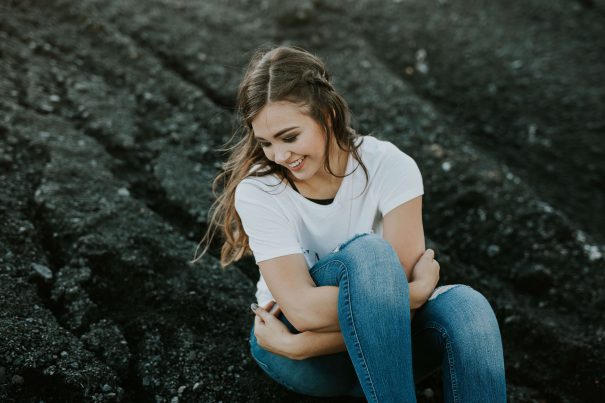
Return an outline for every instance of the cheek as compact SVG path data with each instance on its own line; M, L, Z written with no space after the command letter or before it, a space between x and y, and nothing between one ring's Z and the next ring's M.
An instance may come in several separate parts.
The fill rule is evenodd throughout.
M274 154L270 149L264 148L263 147L263 151L267 159L270 159L268 160L273 161L274 159Z

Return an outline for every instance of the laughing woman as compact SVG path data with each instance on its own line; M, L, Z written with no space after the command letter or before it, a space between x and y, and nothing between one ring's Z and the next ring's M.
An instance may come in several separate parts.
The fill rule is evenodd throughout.
M346 102L335 90L321 60L299 47L280 47L255 53L240 84L237 103L240 122L239 137L214 184L223 188L213 207L209 229L202 241L206 251L218 229L223 237L221 260L223 267L252 252L262 274L256 288L255 318L250 335L251 356L271 379L298 393L315 396L364 396L370 402L415 402L415 383L441 367L445 402L506 402L506 390L502 345L497 320L487 300L470 286L460 285L437 287L439 267L432 250L426 250L422 219L422 178L414 160L389 142L369 136L359 136L350 126L350 115Z

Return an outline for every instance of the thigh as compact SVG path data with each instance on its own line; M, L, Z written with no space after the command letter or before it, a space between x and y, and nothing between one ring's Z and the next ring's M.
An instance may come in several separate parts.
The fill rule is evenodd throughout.
M322 397L335 396L363 396L359 383L349 356L346 352L315 357L303 360L292 360L265 350L257 344L253 326L250 335L250 348L252 356L262 370L278 383L295 392L306 395Z

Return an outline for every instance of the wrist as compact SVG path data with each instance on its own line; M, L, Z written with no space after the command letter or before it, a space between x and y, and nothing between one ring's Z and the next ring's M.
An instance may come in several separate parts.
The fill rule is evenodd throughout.
M420 307L426 302L433 290L432 284L429 282L421 280L416 280L409 283L410 299L410 307L412 310Z
M283 348L287 353L287 358L294 360L301 360L305 358L304 341L303 333L293 334L291 333L285 336L283 340Z

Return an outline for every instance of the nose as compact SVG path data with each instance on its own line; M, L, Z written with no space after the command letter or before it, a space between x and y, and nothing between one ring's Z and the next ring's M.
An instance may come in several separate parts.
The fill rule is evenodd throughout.
M275 162L279 164L283 164L287 162L290 158L291 156L291 152L285 149L285 147L277 147L276 145L274 157Z

